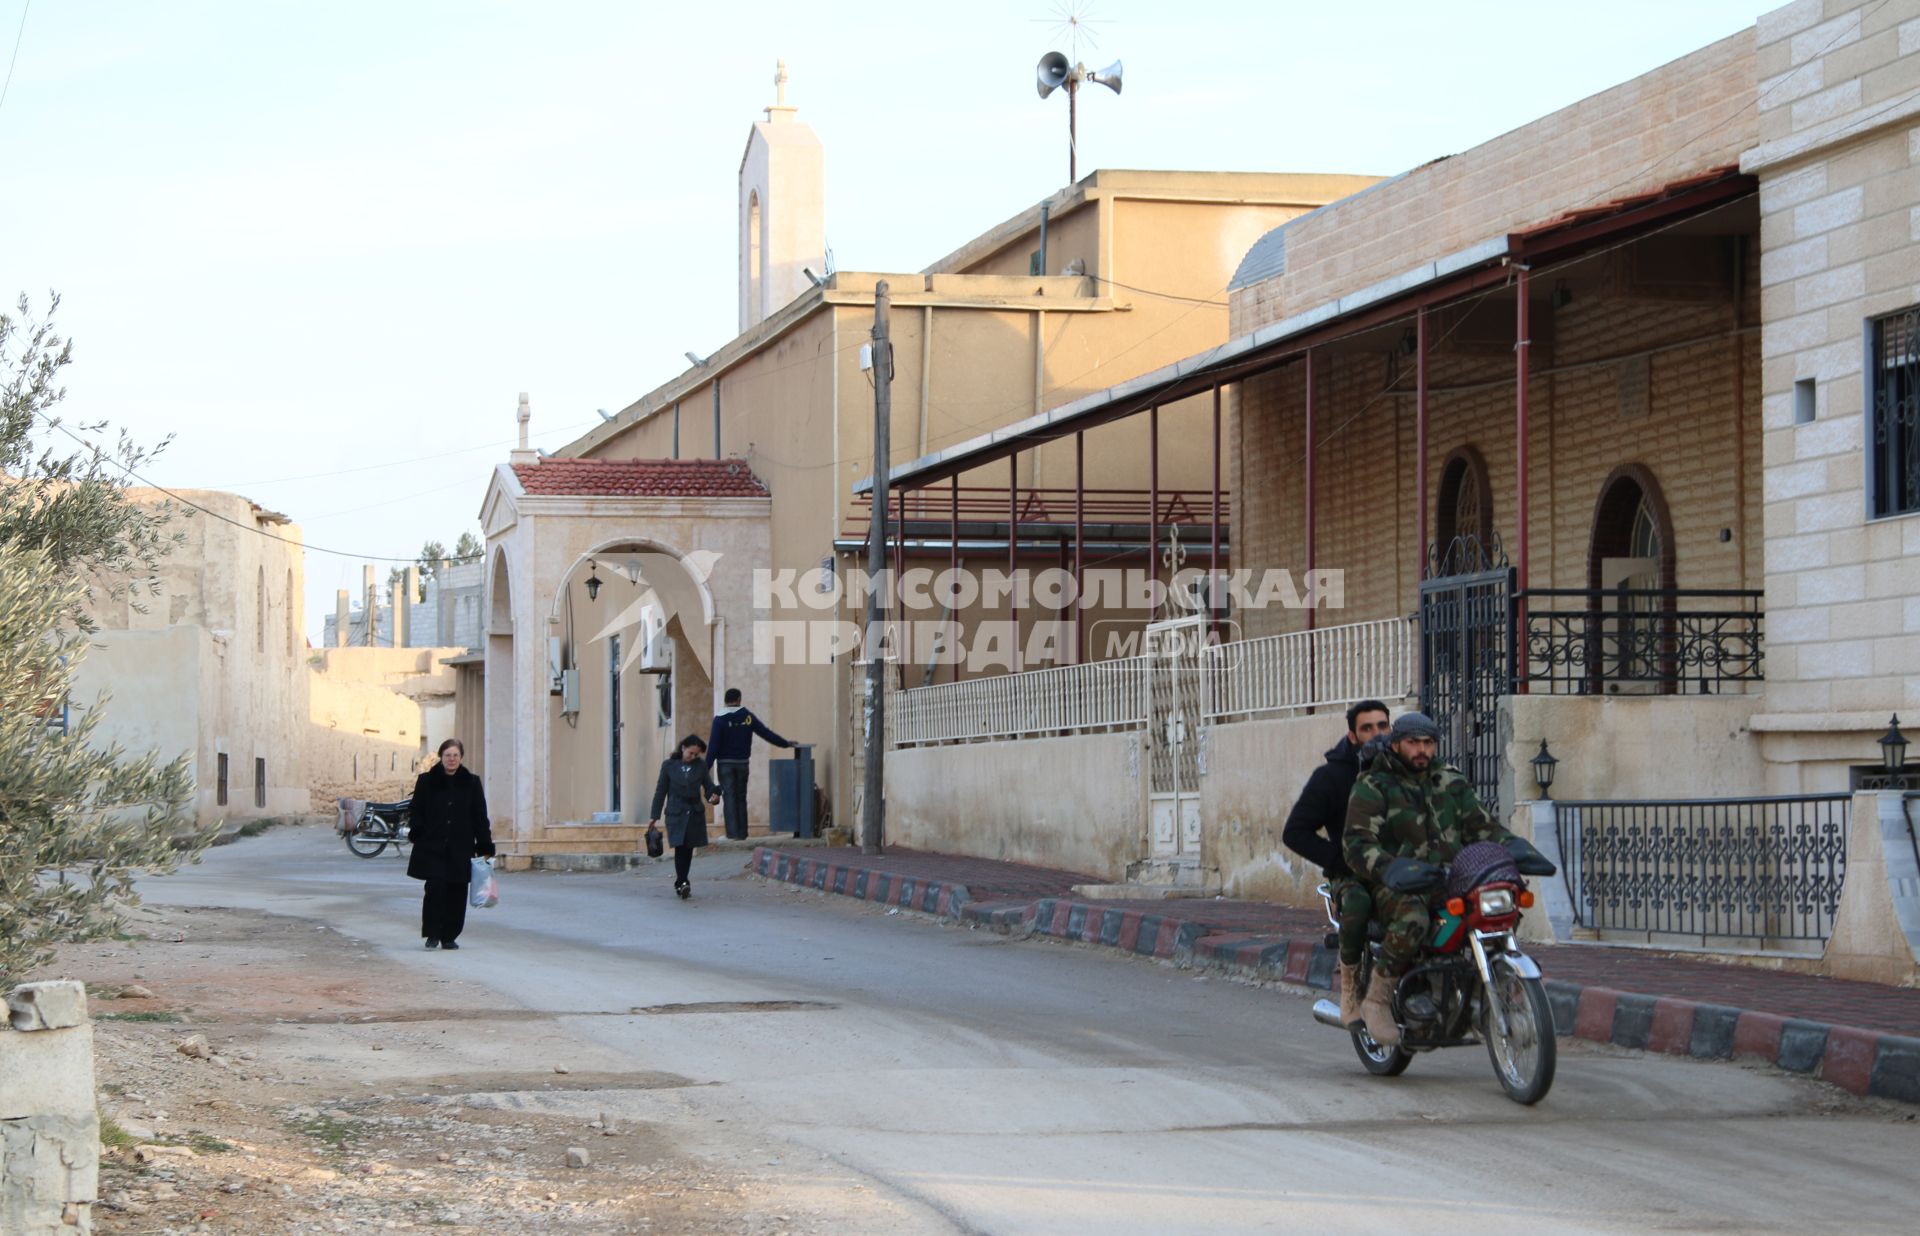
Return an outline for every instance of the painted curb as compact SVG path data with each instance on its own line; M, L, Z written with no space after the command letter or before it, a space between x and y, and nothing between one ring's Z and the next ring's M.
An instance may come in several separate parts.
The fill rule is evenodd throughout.
M1225 975L1332 990L1338 955L1322 940L1213 931L1202 923L1165 918L1147 911L1054 897L1031 901L976 902L964 886L921 881L847 862L757 848L748 867L767 879L917 911L1011 935L1036 935L1102 946ZM1548 978L1545 983L1557 1034L1633 1050L1711 1060L1754 1059L1781 1070L1819 1078L1856 1095L1920 1104L1920 1038Z

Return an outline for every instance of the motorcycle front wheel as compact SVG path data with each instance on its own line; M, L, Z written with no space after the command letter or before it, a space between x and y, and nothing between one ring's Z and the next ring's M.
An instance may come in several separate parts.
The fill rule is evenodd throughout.
M348 833L346 837L347 844L353 853L364 858L372 858L383 852L388 843L388 838L382 835L356 830Z
M1385 1047L1378 1043L1363 1027L1349 1029L1355 1051L1363 1065L1370 1074L1389 1077L1397 1076L1406 1070L1412 1059L1412 1054L1398 1047Z
M1557 1052L1551 1006L1540 979L1520 977L1511 966L1496 964L1493 969L1493 988L1487 994L1482 1031L1496 1076L1510 1099L1524 1105L1533 1105L1546 1096L1553 1082ZM1497 999L1506 1016L1507 1033L1502 1035L1491 1008Z

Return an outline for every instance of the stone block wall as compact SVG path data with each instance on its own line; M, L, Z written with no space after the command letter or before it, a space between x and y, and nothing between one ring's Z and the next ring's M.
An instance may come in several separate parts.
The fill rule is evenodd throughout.
M1801 0L1760 19L1757 58L1762 87L1759 144L1742 161L1761 181L1765 528L1769 632L1769 706L1773 753L1782 762L1832 757L1811 734L1848 730L1855 763L1872 762L1871 738L1893 711L1920 708L1920 516L1868 517L1871 377L1866 361L1874 318L1920 304L1920 53L1920 4ZM1806 788L1842 789L1844 772L1836 760L1824 772L1801 779ZM1814 415L1802 421L1795 387L1812 383Z
M100 1131L95 1103L92 1028L87 1019L85 987L75 981L25 984L7 994L8 1023L0 1023L0 1232L19 1236L92 1232L91 1205L97 1194Z

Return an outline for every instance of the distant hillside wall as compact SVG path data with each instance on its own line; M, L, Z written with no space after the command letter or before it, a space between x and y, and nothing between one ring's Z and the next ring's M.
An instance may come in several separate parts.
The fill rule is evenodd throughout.
M310 705L305 754L312 811L331 811L338 797L383 801L406 797L418 772L425 767L451 723L455 674L439 662L462 651L456 648L360 648L322 649L309 660Z

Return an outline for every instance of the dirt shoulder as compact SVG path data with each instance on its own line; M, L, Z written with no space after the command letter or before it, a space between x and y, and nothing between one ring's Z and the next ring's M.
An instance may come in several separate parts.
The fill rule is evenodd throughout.
M831 1162L744 1172L741 1161L781 1153L746 1132L689 1138L683 1131L605 1119L595 1111L595 1094L694 1086L675 1074L635 1072L618 1058L565 1032L548 1014L507 1006L480 984L453 975L426 979L349 935L295 919L234 909L140 909L121 938L67 949L47 974L83 979L94 997L97 1075L105 1141L95 1229L103 1233L336 1232L352 1229L521 1232L560 1226L579 1232L783 1233L880 1231L902 1219L895 1205Z

